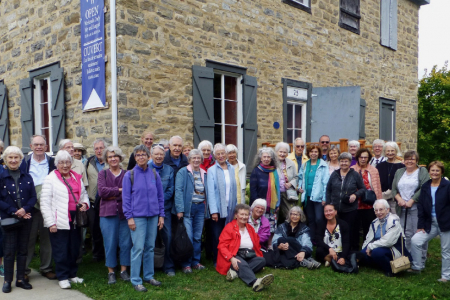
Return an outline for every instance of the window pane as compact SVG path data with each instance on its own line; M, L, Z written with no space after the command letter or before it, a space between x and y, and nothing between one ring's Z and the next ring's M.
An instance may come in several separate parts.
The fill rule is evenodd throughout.
M225 124L230 124L237 125L237 102L233 101L225 101Z
M299 105L295 105L295 128L298 129L302 129L302 110L303 106Z
M225 76L225 99L232 100L237 100L236 95L237 94L236 91L237 79L238 78L234 77Z
M221 76L223 76L219 74L215 74L214 77L214 98L221 98Z
M222 135L221 128L222 130L222 125L215 125L214 134L214 144L218 143L222 143Z
M293 130L287 130L287 143L293 143Z
M222 117L221 115L222 109L221 102L223 101L215 99L214 102L214 117L215 123L222 123Z
M237 140L237 126L225 126L225 144L229 144L238 145Z
M41 103L40 107L41 111L40 110L41 116L41 125L40 123L41 134L45 136L47 140L48 141L50 137L49 132L49 118L48 91L48 80L45 79L41 81Z
M302 131L303 130L295 130L295 133L294 140L297 138L301 138L302 136L301 137Z
M293 105L291 104L287 104L287 128L292 128L293 126Z

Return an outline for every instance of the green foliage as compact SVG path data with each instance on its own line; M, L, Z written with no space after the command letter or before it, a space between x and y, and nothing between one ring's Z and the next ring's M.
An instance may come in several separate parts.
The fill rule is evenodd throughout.
M420 85L418 91L418 151L420 155L420 160L421 164L427 164L434 160L440 160L449 164L450 160L450 70L447 69L448 65L446 63L443 68L438 71L435 65L429 75L420 80ZM448 176L450 172L446 172Z

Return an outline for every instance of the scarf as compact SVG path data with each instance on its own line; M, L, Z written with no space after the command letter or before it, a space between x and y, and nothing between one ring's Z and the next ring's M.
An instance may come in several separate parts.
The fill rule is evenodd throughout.
M277 206L278 202L280 198L280 191L278 173L276 170L275 166L264 166L261 162L258 167L262 172L269 173L268 186L267 194L266 196L266 200L270 205L269 204L270 209L275 209Z
M200 166L200 168L201 168L205 171L206 171L212 166L215 164L215 161L211 154L209 158L205 158L203 162Z
M385 224L387 220L390 215L390 211L384 218L380 219L379 218L380 226L384 225L384 222Z
M152 160L151 163L153 167L158 173L159 175L160 173L163 168L163 164L160 165L162 166L156 166Z
M245 199L242 200L241 197L241 188L239 176L239 165L237 162L236 166L232 166L235 168L235 175L237 191L237 203L240 204L242 203L245 204Z
M306 193L306 190L308 186L308 175L310 171L311 167L311 162L309 159L306 163L305 171L304 176L304 193ZM305 196L308 194L305 194L304 200L305 199L304 203L304 207L306 207L307 203L307 198L309 198ZM319 162L320 161L316 162L319 163Z
M220 203L219 206L223 205L222 204L222 203L226 203L226 186L225 175L224 171L220 166L220 164L218 164L216 169L216 173L217 183L220 198L218 202ZM230 183L230 187L229 200L227 209L226 224L230 223L234 218L234 211L236 204L236 203L233 199L233 192L237 192L233 190L233 183L234 183L232 179L233 175L231 172L228 172L229 179ZM228 171L230 171L230 169L231 165L227 162L228 167Z

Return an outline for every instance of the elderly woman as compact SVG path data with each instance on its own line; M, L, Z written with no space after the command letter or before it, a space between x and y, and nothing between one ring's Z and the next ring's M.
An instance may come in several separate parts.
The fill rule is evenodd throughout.
M126 172L122 168L121 163L125 157L122 153L121 149L117 147L111 146L105 149L103 153L103 159L107 164L108 167L99 172L98 181L98 193L101 198L100 203L100 226L104 242L105 254L106 258L105 263L108 269L108 284L116 284L116 278L114 269L117 265L117 248L120 247L120 258L121 268L120 277L125 281L129 281L130 278L127 272L127 267L130 266L131 237L127 221L124 215L122 205L122 182Z
M328 152L327 156L327 160L328 166L329 175L331 175L333 171L337 170L340 168L338 158L340 154L340 151L338 147L334 145L333 145Z
M234 168L227 161L227 151L225 145L219 143L214 146L213 152L216 162L208 171L207 182L207 201L211 216L212 241L213 247L213 259L215 263L217 259L217 246L219 241L219 237L225 225L232 221L234 217L234 209L237 203L237 187Z
M264 216L267 206L266 200L262 199L256 199L252 204L249 218L248 223L252 226L259 237L260 244L263 249L267 249L267 243L270 236L270 224L266 217Z
M359 150L360 146L360 145L359 141L355 140L353 140L348 142L348 151L352 157L351 166L355 165L357 162L356 156L356 152Z
M63 289L71 288L71 283L82 283L83 279L77 277L78 265L76 261L79 255L81 239L81 227L76 225L75 219L77 207L82 211L86 211L89 207L89 199L82 180L82 176L71 169L73 158L66 150L59 150L55 158L55 164L57 169L51 172L45 179L42 187L41 198L41 211L44 221L44 226L49 228L52 251L52 255L55 262L55 269L57 278L59 281L59 286Z
M141 144L147 147L147 148L150 152L150 150L153 144L154 139L154 135L153 132L146 130L148 131L144 131L141 136ZM127 169L129 170L133 169L136 165L136 160L134 156L134 151L130 156Z
M201 244L204 221L208 214L206 206L206 195L207 189L205 185L206 179L206 171L200 168L200 165L203 160L203 156L201 151L197 149L190 150L188 158L189 165L180 169L176 177L175 192L175 208L178 219L183 218L183 222L186 228L187 233L193 245L194 252L192 257L187 261L182 263L182 269L185 274L192 273L192 269L201 270L205 268L200 262L201 254Z
M382 198L387 200L390 205L390 212L396 215L396 203L393 199L395 195L392 194L392 184L397 170L406 167L401 161L396 158L401 154L400 150L396 142L388 141L390 142L385 143L384 150L384 157L386 157L385 161L379 163L376 167L379 173L381 186L382 190Z
M261 278L256 278L255 274L263 269L265 265L265 260L260 249L259 238L252 226L247 223L249 218L250 206L243 204L239 204L235 206L234 215L234 220L226 225L220 236L218 256L216 270L221 274L226 276L227 280L231 281L238 277L256 292L260 291L272 283L275 278L271 273Z
M161 230L164 225L164 192L160 176L155 170L148 167L148 161L150 157L150 151L146 145L135 146L134 155L137 164L133 169L126 173L123 180L122 199L122 205L124 214L131 232L131 237L133 244L131 251L131 265L130 270L131 282L135 290L141 292L146 292L147 290L142 283L147 283L154 286L159 286L162 284L153 278L154 274L154 249L158 229ZM140 271L143 262L143 269L144 281L140 277Z
M364 185L366 189L374 192L376 196L376 199L382 199L381 185L379 175L377 169L368 163L371 159L372 155L369 150L365 148L362 148L357 151L356 156L358 163L351 168L360 174L363 180ZM354 227L351 227L357 237L358 235L358 239L353 241L358 244L352 245L353 249L359 248L359 238L360 227L363 231L363 237L366 237L371 223L375 218L375 216L372 205L367 204L362 201L362 198L358 198L358 217Z
M325 195L326 197L326 187L329 179L329 175L327 163L322 158L321 149L319 145L312 145L307 148L307 155L310 159L304 164L302 166L298 175L299 179L299 192L302 193L301 199L308 218L308 225L311 231L311 237L316 244L315 237L316 223L323 221L323 206L326 202Z
M301 266L310 269L319 268L321 264L316 261L311 257L312 251L312 246L310 233L310 229L305 225L306 218L302 210L299 206L293 206L289 212L288 219L276 229L276 231L272 241L272 245L275 250L279 252L280 261L284 267L296 267Z
M198 144L198 150L202 151L203 157L203 161L200 166L203 170L207 172L209 168L213 166L216 163L212 154L213 148L213 146L211 142L206 140L204 140Z
M7 168L0 174L0 186L2 186L0 194L0 216L2 221L3 241L0 245L3 249L4 257L4 282L2 290L5 294L11 292L11 288L14 272L14 263L17 256L17 263L16 286L28 290L33 288L25 279L25 272L28 248L28 244L31 228L31 215L34 206L37 200L36 193L32 177L30 175L19 168L24 156L21 150L17 147L13 146L9 146L5 150L2 156ZM8 227L5 223L11 224Z
M173 198L175 187L175 178L173 168L168 165L163 163L165 156L165 150L163 146L159 144L152 146L151 153L152 159L148 163L149 167L155 169L159 175L161 179L164 195L164 209L165 213L163 229L161 231L161 236L165 246L165 250L163 270L167 275L171 277L175 275L175 265L170 255L170 251L172 236L172 215L171 211L173 210Z
M237 187L237 203L240 204L240 203L245 204L246 184L246 165L241 162L237 159L238 154L238 150L236 146L232 144L228 144L226 148L227 152L227 158L228 162L232 165L235 171L235 176Z
M419 154L415 151L409 150L404 155L405 168L399 169L395 174L392 186L392 194L397 204L397 208L396 212L400 216L401 224L405 234L406 246L409 251L411 251L411 239L418 229L418 214L417 203L419 200L422 185L430 179L430 177L426 168L418 166L419 158ZM422 256L425 260L428 246L428 245L426 242L422 248Z
M71 170L81 175L82 175L82 180L85 187L88 186L88 180L85 166L80 160L76 159L72 161ZM72 158L74 158L75 152L74 146L73 142L69 139L64 139L59 141L59 150L64 150L68 152Z
M340 218L346 222L351 227L356 226L356 222L358 214L357 210L358 204L357 198L363 197L365 193L365 188L363 180L359 173L350 167L352 156L346 152L342 152L339 157L340 168L332 173L327 184L326 193L326 203L334 204L338 211ZM350 238L350 246L358 244L358 237L351 231ZM360 249L358 248L352 250L357 251Z
M183 145L182 150L182 154L184 154L187 158L188 156L190 151L194 149L193 145L191 143L187 142L186 141Z
M250 206L256 199L261 198L267 200L267 208L264 216L269 220L270 226L270 232L272 236L277 226L277 213L280 202L280 189L276 162L275 153L272 148L260 148L256 157L255 158L255 167L250 176ZM268 243L270 249L271 247L271 239L270 237Z
M287 158L290 150L290 146L286 143L282 142L278 142L275 148L275 152L277 155L277 170L280 183L279 182L280 192L280 206L278 219L280 223L284 222L290 209L298 203L298 196L296 192L298 180L298 174L296 166L294 162Z
M386 157L384 156L383 155L383 150L385 146L385 142L384 141L380 139L375 139L372 144L373 156L371 160L370 159L369 164L375 167L380 163L386 161Z
M431 179L422 185L419 201L417 202L418 214L418 227L417 231L411 240L411 254L413 259L411 271L418 273L425 268L425 262L422 258L422 246L439 234L441 242L442 267L440 282L446 282L450 280L450 196L450 182L442 177L444 173L444 166L442 162L438 161L433 161L428 165L428 169Z
M358 254L359 262L363 264L368 264L382 269L385 275L389 277L393 276L391 270L390 261L399 258L402 254L405 256L410 256L408 251L404 245L403 233L398 216L389 212L390 207L387 201L383 199L375 200L374 206L374 210L377 218L372 223L363 245L363 249Z

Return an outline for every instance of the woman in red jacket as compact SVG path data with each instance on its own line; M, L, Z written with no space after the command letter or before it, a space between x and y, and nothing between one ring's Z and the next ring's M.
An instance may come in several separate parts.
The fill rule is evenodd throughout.
M216 270L221 274L226 276L227 280L231 281L238 277L242 279L248 286L252 286L254 291L258 292L273 282L274 277L271 273L261 278L256 278L255 273L261 271L265 265L265 260L262 254L258 236L252 226L248 222L250 210L250 206L243 204L237 204L234 211L235 216L234 220L225 226L219 238L217 265Z

